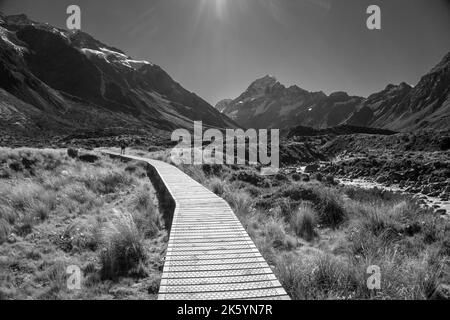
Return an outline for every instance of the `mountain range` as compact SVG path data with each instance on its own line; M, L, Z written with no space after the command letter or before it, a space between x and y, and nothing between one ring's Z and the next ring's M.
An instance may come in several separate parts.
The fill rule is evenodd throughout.
M250 128L291 128L299 126L304 126L322 129L342 125L351 125L361 127L369 127L400 131L410 131L420 129L446 129L450 127L450 53L448 53L438 65L420 79L419 83L414 87L404 83L397 85L390 84L383 90L367 97L351 96L344 92L337 92L327 95L322 92L310 92L295 85L287 87L280 83L275 77L268 75L254 81L238 98L223 100L216 104L216 109L230 117L243 127Z
M184 88L159 66L151 62L135 60L123 51L103 43L82 31L70 31L33 21L24 15L8 16L0 13L0 143L8 136L27 136L41 139L59 136L68 136L84 132L106 132L111 135L130 133L165 136L176 128L191 128L194 121L203 121L204 127L225 128L295 128L301 132L303 127L322 129L344 125L352 127L368 127L399 131L409 131L419 129L447 129L450 124L450 53L413 87L405 83L389 85L383 90L368 97L351 96L344 92L336 92L329 95L322 92L311 92L294 85L287 88L272 76L266 76L253 82L238 98L222 100L214 107L200 97Z
M194 120L202 120L205 127L236 128L236 124L225 115L220 113L208 103L176 82L159 66L150 62L135 60L119 49L107 45L80 31L68 31L33 21L24 15L7 16L0 13L0 133L49 136L87 130L111 130L119 132L139 131L146 132L164 132L183 127L190 128Z

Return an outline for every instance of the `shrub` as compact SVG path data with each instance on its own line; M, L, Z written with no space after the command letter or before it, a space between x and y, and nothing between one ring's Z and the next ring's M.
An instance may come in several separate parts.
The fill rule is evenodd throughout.
M23 167L21 163L17 161L13 161L9 164L9 168L17 172L21 172L23 171Z
M66 274L66 264L61 261L57 261L48 268L40 278L45 281L48 281L50 285L49 289L41 296L40 295L39 299L58 299L58 293L65 288L66 284L67 275Z
M282 188L279 192L281 197L287 197L291 199L296 201L305 200L313 200L317 197L312 189L306 188L301 184L293 184Z
M246 192L248 192L252 197L256 197L260 196L262 192L261 189L255 186L248 184L244 187L244 188Z
M63 191L66 194L68 198L73 200L77 202L79 204L85 204L94 203L96 199L96 196L91 190L87 189L85 185L77 184L70 184L65 187Z
M214 193L219 196L222 196L224 193L226 189L226 183L221 179L217 178L213 178L209 180L208 185L209 189Z
M325 180L326 182L327 183L333 185L336 183L333 175L327 175Z
M146 184L140 187L135 193L136 193L134 201L136 210L133 214L133 219L140 233L145 237L152 237L156 235L159 231L160 222L157 209L155 205L155 200L152 195L150 186Z
M141 178L145 178L147 175L146 164L142 162L134 162L129 164L125 167L125 171L130 174L134 174L136 177Z
M316 214L313 208L306 204L301 204L299 208L293 213L291 217L290 222L297 236L301 237L306 240L309 241L313 240L317 234L315 229L316 225Z
M450 149L450 137L447 136L447 137L442 138L440 144L440 148L442 151L446 151Z
M117 231L112 234L108 240L107 246L100 252L101 270L102 279L116 279L120 276L132 275L142 262L145 262L147 258L141 236L140 235L135 225L128 223L120 222L117 226Z
M33 210L37 218L43 221L47 219L49 215L49 207L47 204L40 202L39 202L34 206Z
M284 247L286 238L286 234L283 227L282 223L273 219L271 220L265 224L265 231L266 239L270 242L273 247L277 248Z
M29 234L32 232L34 224L34 219L33 215L29 214L26 215L20 219L19 223L15 226L15 229L18 235L20 236L24 236Z
M300 181L302 178L300 174L296 173L295 172L292 176L292 179L295 181Z
M259 186L263 187L266 183L265 179L257 173L255 171L247 170L244 170L233 173L230 179L232 181L240 181L245 182L251 184L255 186Z
M364 279L359 279L359 274L352 267L341 261L329 255L321 254L310 259L301 259L291 254L284 254L278 258L276 272L280 281L289 294L294 299L346 299L355 297L360 285L365 285Z
M280 216L283 217L287 218L290 217L295 210L296 208L296 203L287 198L283 198L278 200L278 205Z
M95 176L90 176L85 182L87 187L94 191L96 193L103 194L107 194L116 192L119 188L131 185L133 181L133 178L127 174L122 172L110 171L102 172Z
M5 168L1 168L0 166L0 179L9 179L11 176L11 174L9 170Z
M202 167L203 172L207 175L212 176L221 176L226 172L228 171L226 167L226 166L219 164L203 164Z
M15 222L17 218L17 213L10 207L3 205L0 204L0 219L2 219L6 220L9 224L13 225Z
M99 160L99 157L95 155L91 154L83 154L78 157L80 161L86 162L89 163L94 163Z
M78 156L78 151L77 149L69 148L67 150L67 155L71 158L77 158Z
M185 173L198 182L202 184L205 184L206 180L206 177L204 172L201 166L193 165L180 165L180 169Z
M250 213L252 204L251 197L245 192L238 190L234 191L227 191L224 195L224 199L230 204L237 216L244 216Z
M341 205L339 195L334 191L330 189L324 188L326 189L314 189L318 199L315 202L315 208L318 214L319 219L319 223L325 226L336 228L346 219L346 213Z
M8 236L10 232L10 226L8 222L5 219L1 218L0 219L0 244L1 244L6 241Z
M288 181L288 179L286 175L282 173L277 173L274 177L276 180L281 181Z

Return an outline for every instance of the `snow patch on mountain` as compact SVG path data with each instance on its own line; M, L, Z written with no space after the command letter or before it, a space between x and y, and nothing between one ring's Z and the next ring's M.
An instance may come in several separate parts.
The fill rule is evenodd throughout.
M142 61L130 59L129 57L124 54L104 48L100 48L100 52L99 50L90 49L86 48L81 48L82 52L89 58L93 56L103 59L109 63L117 63L134 70L138 70L145 65L154 65L149 62L144 60Z
M24 53L22 52L27 52L27 49L23 47L16 44L9 40L9 35L13 34L12 33L4 28L0 27L0 39L4 41L9 47L11 47L17 52L22 55Z
M107 60L107 55L103 52L101 52L97 50L85 48L82 48L81 50L88 58L97 57L104 60L109 63L108 58Z
M142 66L147 65L152 65L150 66L154 65L149 62L144 60L140 61L127 59L122 61L122 64L131 68L135 70L137 70L141 68Z

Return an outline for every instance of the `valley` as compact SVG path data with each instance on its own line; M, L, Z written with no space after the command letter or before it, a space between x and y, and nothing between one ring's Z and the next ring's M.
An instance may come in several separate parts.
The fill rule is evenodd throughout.
M450 52L413 86L404 82L389 84L382 90L364 97L337 92L308 91L296 85L286 86L270 75L255 80L236 98L222 100L214 107L195 93L187 90L158 65L146 60L137 60L120 49L108 45L81 31L69 31L31 20L25 15L0 14L0 299L156 299L161 288L168 290L167 279L161 279L168 251L191 246L196 254L218 256L192 271L175 256L172 272L208 272L212 283L199 285L217 289L216 278L228 271L217 260L224 258L212 249L197 249L209 246L203 236L213 236L217 227L226 235L226 245L217 240L214 247L220 252L246 245L259 250L258 262L267 262L266 270L291 299L450 299ZM187 150L193 137L195 150L201 155L227 132L279 129L281 134L272 135L252 150L280 151L270 157L278 172L272 175L260 174L265 161L260 158L255 162L183 163L174 161L170 154L178 142L170 138L175 131L185 133ZM168 182L177 189L180 199L191 206L177 212L186 223L172 230L170 220L177 206L164 206L168 193L158 194ZM65 287L67 263L80 266L85 278L83 291L75 292ZM367 267L375 265L382 269L383 289L372 291L366 285ZM125 159L110 159L121 150L128 155L149 159L146 164ZM150 170L152 158L167 176L166 184ZM242 138L233 148L257 157ZM249 237L230 236L232 227L241 228ZM169 241L171 230L183 236L175 245ZM214 132L214 139L194 140L204 132ZM231 264L237 273L245 272L241 262ZM221 204L226 212L217 211L216 204ZM208 222L206 226L195 226L198 221ZM183 191L192 188L192 198ZM233 153L230 162L240 156Z

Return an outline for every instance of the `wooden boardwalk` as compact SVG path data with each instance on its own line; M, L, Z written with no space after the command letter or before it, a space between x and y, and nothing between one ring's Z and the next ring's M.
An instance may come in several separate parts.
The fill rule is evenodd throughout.
M167 252L158 296L158 300L170 300L185 299L189 300L232 299L290 299L283 288L226 201L216 195L174 166L160 161L127 155L125 158L146 162L154 168L170 194L175 204ZM115 156L121 156L114 153L108 153Z

